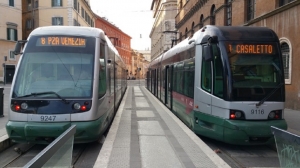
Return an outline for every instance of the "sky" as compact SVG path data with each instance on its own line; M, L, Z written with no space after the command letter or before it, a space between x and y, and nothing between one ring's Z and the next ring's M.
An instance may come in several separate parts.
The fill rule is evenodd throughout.
M90 0L90 4L92 9L94 13L101 17L107 17L108 21L112 23L121 30L128 35L131 36L131 48L137 50L151 50L151 40L149 37L153 24L154 19L153 18L153 12L151 9L152 0Z

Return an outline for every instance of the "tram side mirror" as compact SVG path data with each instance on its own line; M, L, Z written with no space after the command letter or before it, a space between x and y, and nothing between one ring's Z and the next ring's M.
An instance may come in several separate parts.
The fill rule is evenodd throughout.
M22 54L22 52L21 52L23 44L24 44L28 41L26 40L21 40L17 41L17 42L15 46L15 48L13 52L16 56L17 55Z
M204 46L203 47L203 56L204 60L208 62L211 61L212 61L213 56L212 53L213 53L212 50L212 46L210 45L206 45Z

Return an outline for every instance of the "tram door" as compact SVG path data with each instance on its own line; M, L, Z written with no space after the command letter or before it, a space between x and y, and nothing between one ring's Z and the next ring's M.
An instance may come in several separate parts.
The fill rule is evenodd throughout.
M166 98L165 102L167 103L165 103L170 110L172 111L172 81L173 69L173 65L169 66L167 66L166 69L165 74L166 72L166 85L165 89L166 93Z

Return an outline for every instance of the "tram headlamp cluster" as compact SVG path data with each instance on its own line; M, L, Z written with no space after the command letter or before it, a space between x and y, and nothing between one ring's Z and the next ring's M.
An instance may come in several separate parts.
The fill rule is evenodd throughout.
M82 105L79 103L75 103L74 102L73 107L75 110L86 111L87 109L87 105L89 105L89 102L85 101L87 102L83 102L85 103Z
M230 110L230 114L229 117L230 119L234 119L239 120L240 119L244 119L244 115L242 111L234 110Z
M273 110L275 111L271 111L268 116L268 119L272 119L276 120L277 119L282 119L282 110Z
M21 106L19 103L15 102L12 104L11 105L11 110L17 112L21 112L19 111L24 110L28 109L28 104L25 102L21 103Z

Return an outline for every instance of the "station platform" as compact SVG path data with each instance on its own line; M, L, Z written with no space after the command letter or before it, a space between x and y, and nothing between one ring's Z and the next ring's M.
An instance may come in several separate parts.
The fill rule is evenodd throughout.
M118 168L122 167L131 168L179 168L183 167L190 168L215 168L213 167L225 168L230 166L225 162L185 125L167 108L157 99L143 86L129 86L121 103L101 150L95 163L93 168Z
M174 167L179 168L183 167L190 168L196 167L203 168L211 168L218 167L225 168L230 166L224 161L196 135L185 125L166 107L146 89L144 82L136 81L128 81L128 87L111 126L99 153L94 153L98 156L93 166L96 168L169 168ZM10 85L0 86L4 88L4 116L0 118L0 151L11 145L11 142L6 133L5 126L8 120L8 116ZM284 109L284 116L288 124L288 131L300 136L300 125L298 124L300 119L300 111L296 110Z

